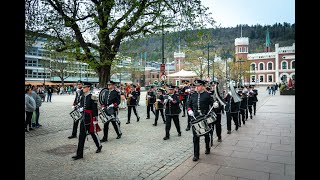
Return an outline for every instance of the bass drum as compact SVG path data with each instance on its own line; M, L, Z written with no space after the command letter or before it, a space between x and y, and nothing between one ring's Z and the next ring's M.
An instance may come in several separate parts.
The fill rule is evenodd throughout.
M99 93L98 100L99 104L102 105L104 101L106 91L108 91L108 89L106 88L102 88L104 89L101 89Z

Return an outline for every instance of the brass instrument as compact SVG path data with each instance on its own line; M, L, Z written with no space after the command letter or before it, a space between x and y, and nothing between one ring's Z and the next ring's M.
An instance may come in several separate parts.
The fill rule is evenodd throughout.
M231 81L230 82L229 87L231 92L231 96L233 97L235 103L242 101L241 97L237 94Z
M146 105L147 107L149 102L148 91L147 93L146 97L147 95L146 101Z
M158 105L159 107L157 99L159 98L157 93L156 98L156 102L154 103L156 111L157 109L158 111Z
M219 101L221 105L225 106L226 104L225 103L220 96L218 88L218 84L215 85L214 95L218 101Z
M131 96L130 98L131 90L128 94L127 101L127 105L130 105Z

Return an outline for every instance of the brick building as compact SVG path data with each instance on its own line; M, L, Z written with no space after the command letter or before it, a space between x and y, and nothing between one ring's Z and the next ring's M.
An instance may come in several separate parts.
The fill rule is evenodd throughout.
M279 44L275 44L275 48L272 52L271 44L269 36L269 32L267 30L265 46L264 52L258 53L249 54L249 38L245 37L235 38L235 55L236 61L243 60L250 62L250 81L248 78L244 78L243 83L259 83L259 85L269 85L282 82L288 82L289 78L295 81L295 43L291 44L293 46L279 47Z

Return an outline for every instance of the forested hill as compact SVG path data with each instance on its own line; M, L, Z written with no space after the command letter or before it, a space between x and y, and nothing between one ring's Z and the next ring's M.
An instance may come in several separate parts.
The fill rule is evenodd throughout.
M274 44L279 43L279 47L290 46L295 42L295 24L283 23L277 23L273 25L263 26L258 24L252 26L244 25L238 25L237 27L221 28L177 32L165 33L165 57L173 58L173 52L178 52L179 42L179 36L180 38L180 51L184 52L188 50L201 50L206 51L205 46L209 43L211 52L214 52L218 55L223 57L227 55L234 55L234 44L235 38L241 37L241 26L242 26L242 37L249 37L249 53L254 53L263 52L265 44L267 28L268 29L272 45L271 46L273 52L274 50ZM132 56L136 60L142 58L148 61L161 61L162 55L162 38L161 34L155 34L142 39L138 39L126 42L121 45L120 52L124 55Z

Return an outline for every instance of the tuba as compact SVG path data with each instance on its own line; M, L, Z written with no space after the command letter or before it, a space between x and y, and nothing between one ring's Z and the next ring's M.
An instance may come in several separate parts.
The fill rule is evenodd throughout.
M104 88L99 91L98 100L99 104L102 105L104 103L105 99L105 92L109 90L106 88Z
M222 99L220 96L220 94L218 90L218 84L215 85L214 95L218 101L219 101L221 105L225 106L226 104Z
M242 101L241 97L239 96L235 90L233 85L231 81L230 80L229 87L231 92L231 96L233 97L235 103Z

